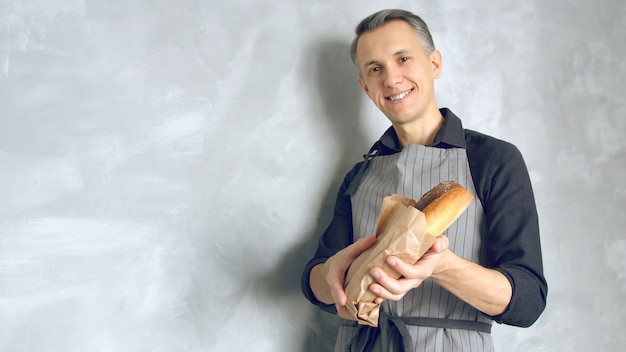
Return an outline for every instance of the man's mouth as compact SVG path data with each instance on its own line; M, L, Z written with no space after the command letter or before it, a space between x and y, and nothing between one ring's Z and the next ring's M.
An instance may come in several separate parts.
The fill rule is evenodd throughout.
M393 96L386 97L387 100L393 101L397 101L402 99L409 95L413 90L413 87L412 89L408 90Z

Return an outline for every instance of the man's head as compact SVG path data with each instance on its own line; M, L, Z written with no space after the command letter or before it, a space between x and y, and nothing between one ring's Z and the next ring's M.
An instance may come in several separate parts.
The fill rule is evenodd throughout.
M394 20L399 20L404 21L412 27L426 52L429 55L436 49L430 32L426 23L418 16L408 11L397 9L388 9L379 11L363 19L357 26L355 30L356 36L352 42L350 49L351 58L354 63L358 67L356 54L357 50L358 42L362 34L366 32L373 31Z
M353 45L353 57L359 71L358 81L363 90L374 103L390 120L396 128L413 127L409 129L424 128L423 124L436 124L441 118L434 94L434 80L439 77L442 66L441 54L435 49L426 24L418 17L405 11L397 10L387 10L373 14L364 20L357 28L357 36Z

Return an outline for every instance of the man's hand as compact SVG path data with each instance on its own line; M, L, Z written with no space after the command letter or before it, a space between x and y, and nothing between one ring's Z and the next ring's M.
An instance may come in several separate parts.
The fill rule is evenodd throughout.
M328 259L325 263L315 266L311 272L310 279L311 288L317 299L321 302L328 304L334 303L337 309L338 315L345 319L356 320L350 314L346 308L347 298L344 288L346 274L353 261L364 251L373 245L376 241L375 235L370 237L362 238L351 245L343 249Z
M486 268L458 256L448 249L449 242L446 236L440 236L426 254L414 265L402 261L396 257L390 256L385 260L402 276L397 280L387 275L379 268L373 268L371 272L377 282L370 285L369 289L377 295L375 302L379 304L387 299L396 301L402 299L408 291L419 286L425 279L430 278L447 290L469 304L488 315L494 316L503 313L507 308L512 296L512 287L507 278L498 271Z
M389 265L402 275L398 280L388 275L379 267L375 267L370 272L377 282L370 285L369 289L378 296L375 300L375 303L380 304L386 299L396 301L402 299L406 293L412 289L418 287L425 280L438 270L445 252L448 248L449 242L448 238L444 236L439 236L431 247L417 263L413 264L407 263L394 256L389 256L385 259Z

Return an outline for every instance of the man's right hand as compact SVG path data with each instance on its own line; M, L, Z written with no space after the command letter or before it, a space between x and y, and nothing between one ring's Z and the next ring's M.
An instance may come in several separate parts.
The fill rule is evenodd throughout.
M324 263L318 265L313 268L309 278L312 291L320 302L327 304L335 304L339 316L345 319L355 320L348 311L346 307L347 301L347 297L344 289L346 273L354 260L364 251L373 245L377 241L375 236L358 239L359 240L338 252Z

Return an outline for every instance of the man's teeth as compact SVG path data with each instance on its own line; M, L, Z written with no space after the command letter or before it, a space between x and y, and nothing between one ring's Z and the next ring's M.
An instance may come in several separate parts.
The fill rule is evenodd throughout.
M389 100L394 101L400 100L401 99L407 96L411 91L410 90L405 92L404 92L394 96L389 97Z

